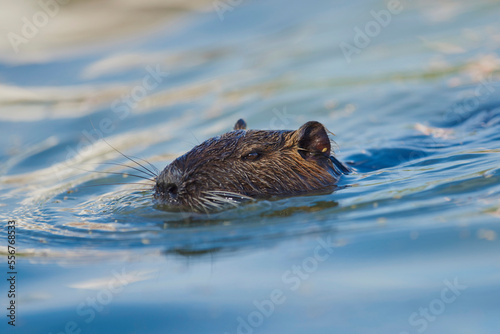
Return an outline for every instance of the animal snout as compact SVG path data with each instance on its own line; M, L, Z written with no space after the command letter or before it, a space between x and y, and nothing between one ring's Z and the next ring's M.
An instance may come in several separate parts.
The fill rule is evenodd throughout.
M169 194L172 197L176 197L178 193L178 188L177 184L173 183L169 183L164 186L165 193Z
M169 200L173 200L177 199L179 190L179 186L176 183L172 182L158 182L156 186L156 193L160 195L161 197Z
M174 203L179 200L179 195L182 183L181 174L179 170L175 166L171 165L162 172L159 176L156 184L155 191L155 197L167 202Z

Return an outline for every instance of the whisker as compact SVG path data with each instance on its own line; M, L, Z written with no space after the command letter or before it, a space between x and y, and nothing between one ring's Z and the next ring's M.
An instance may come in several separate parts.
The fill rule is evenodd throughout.
M211 202L203 197L200 197L199 200L205 204L205 205L210 206Z
M246 195L241 194L228 191L213 190L211 191L205 191L202 193L217 195L225 196L230 197L234 197L244 199L254 200L253 198Z
M192 203L190 202L188 202L188 206L190 207L191 211L193 211L194 213L195 209Z
M137 184L141 185L148 186L148 184L137 182L132 182L128 183L108 183L93 185L78 186L79 188L92 187L102 186L119 185L124 185Z
M209 195L204 198L211 199L212 199L216 201L225 202L236 202L235 198L231 197L224 197L216 195L208 194Z
M108 145L124 157L130 160L135 163L139 166L141 167L145 170L151 173L151 174L155 174L153 172L144 166L133 159L129 157L117 149L107 142L105 138L104 137L100 138ZM93 128L97 131L94 126L91 120L90 121L91 123Z
M207 207L207 208L210 207L220 209L221 207L221 206L207 199L202 197L203 198L200 198L205 204Z
M223 197L215 195L210 195L209 193L209 196L203 197L202 200L204 200L206 204L213 207L217 209L221 209L226 205L231 205L235 207L238 207L238 201L232 198ZM204 192L207 193L209 192Z
M77 169L91 173L100 173L105 174L124 175L140 178L153 182L155 182L155 180L146 177L133 174L131 174L123 172L122 173L118 172L114 172L98 171L91 171L83 169L76 167L72 167L76 169Z
M108 174L123 175L130 176L140 178L155 183L155 181L156 180L145 177L133 174L126 173L112 172L97 171L95 172Z
M229 204L235 207L238 207L238 202L233 200L217 197L205 197L208 199L213 199L211 200L216 201L221 203L222 204ZM212 202L214 203L216 202Z
M199 145L200 143L200 142L196 136L195 136L194 132L190 131L191 134L195 139L198 143Z
M195 198L194 200L200 205L201 209L203 209L207 215L209 215L209 211L207 210L206 205L202 203L199 199Z
M113 191L114 193L127 192L147 192L152 190L150 189L133 188L129 188L131 189L125 189L121 190ZM153 196L152 194L148 194L148 196Z
M94 164L101 165L113 165L120 166L133 169L139 172L143 173L152 177L155 178L157 177L157 174L150 174L149 172L145 172L144 170L139 169L135 167L124 164L109 162L104 162L102 163L96 163Z
M129 156L131 157L142 161L147 163L156 173L155 175L158 175L160 172L157 167L145 159L134 156Z

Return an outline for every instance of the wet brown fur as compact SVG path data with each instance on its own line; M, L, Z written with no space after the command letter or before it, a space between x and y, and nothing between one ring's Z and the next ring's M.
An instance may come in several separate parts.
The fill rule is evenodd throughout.
M156 179L155 198L158 203L183 210L196 211L210 211L223 208L230 204L234 205L242 199L255 198L267 198L275 196L289 196L332 191L342 172L339 168L337 159L330 158L331 150L330 141L326 129L319 122L308 122L295 131L245 130L246 124L242 119L235 124L235 130L207 140L174 161L164 169Z

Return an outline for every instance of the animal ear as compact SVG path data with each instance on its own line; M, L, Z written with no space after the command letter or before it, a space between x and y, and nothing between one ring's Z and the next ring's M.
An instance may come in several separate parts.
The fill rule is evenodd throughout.
M298 147L301 149L314 155L323 155L329 158L331 148L330 139L325 128L321 123L314 121L310 121L301 126L296 132Z
M247 126L246 122L242 119L239 119L236 123L234 127L234 130L245 130Z

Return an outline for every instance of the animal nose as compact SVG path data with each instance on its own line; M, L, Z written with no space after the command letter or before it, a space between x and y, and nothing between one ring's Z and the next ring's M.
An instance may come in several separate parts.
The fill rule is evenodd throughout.
M155 197L165 202L173 203L179 201L182 196L182 174L180 170L172 164L167 166L163 172L158 176L155 188Z
M178 186L176 184L172 183L169 183L165 185L165 192L169 194L170 196L175 197L177 196L178 192Z

